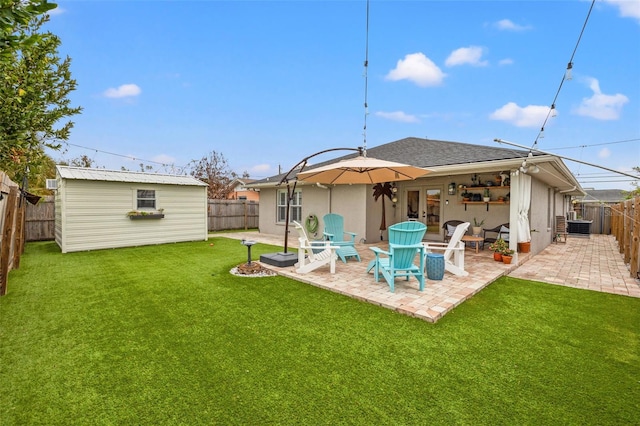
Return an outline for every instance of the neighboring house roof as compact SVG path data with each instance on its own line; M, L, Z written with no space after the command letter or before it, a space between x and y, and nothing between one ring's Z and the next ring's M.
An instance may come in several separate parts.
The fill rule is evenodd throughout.
M576 198L576 201L582 203L616 203L624 201L624 191L619 189L606 189L602 190L590 189L585 189L586 195L580 198Z
M550 164L549 173L545 173L545 166L536 177L561 191L573 192L577 194L584 194L578 182L559 157L511 148L494 147L457 142L434 140L412 137L402 139L367 149L367 156L429 169L431 173L425 177L469 173L481 173L490 171L515 169L519 168L523 160L533 161L540 166L544 163ZM279 183L287 174L285 173L257 181L251 186L272 186ZM355 152L335 159L312 165L307 165L305 171L359 155ZM292 173L290 178L294 178L296 173Z
M257 181L256 179L251 179L245 178L239 179L241 178L236 178L231 181L229 185L230 187L236 189L234 190L238 190L238 187L247 187L248 185Z
M56 168L58 172L63 179L120 182L179 185L192 186L208 186L207 184L191 176L183 175L174 175L140 172L122 171L65 166L57 165Z

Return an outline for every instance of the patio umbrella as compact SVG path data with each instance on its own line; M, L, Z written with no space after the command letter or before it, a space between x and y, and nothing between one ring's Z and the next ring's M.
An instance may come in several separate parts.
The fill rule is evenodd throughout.
M372 184L408 180L412 180L425 175L430 172L430 170L405 164L372 158L364 156L359 156L354 158L340 161L335 163L298 173L297 178L298 180L310 183L333 184Z

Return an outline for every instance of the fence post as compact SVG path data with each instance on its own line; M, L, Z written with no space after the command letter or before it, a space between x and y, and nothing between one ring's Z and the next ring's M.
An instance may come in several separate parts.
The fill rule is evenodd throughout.
M640 197L635 197L632 205L633 214L631 222L632 223L631 242L631 249L630 270L632 277L637 279L640 278L640 228Z
M248 209L247 202L245 201L243 202L244 216L244 229L247 230L248 228Z
M13 227L16 214L18 199L18 187L12 186L6 200L6 206L3 229L2 230L2 242L0 250L0 296L6 295L8 283L8 273L12 266L12 246L14 251L17 251L12 238Z
M637 197L620 203L612 207L612 232L615 237L618 244L619 250L623 257L624 262L629 264L630 276L637 279L640 278L640 197Z

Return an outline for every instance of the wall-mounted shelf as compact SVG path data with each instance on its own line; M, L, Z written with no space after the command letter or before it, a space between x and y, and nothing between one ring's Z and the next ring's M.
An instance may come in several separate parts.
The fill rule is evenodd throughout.
M466 186L462 188L462 192L483 191L488 190L489 192L499 190L509 190L511 186L503 186L493 185L491 186L486 186L466 187ZM477 205L486 204L486 210L489 211L489 204L509 205L509 201L505 200L501 201L497 200L487 201L489 202L481 201L464 201L464 200L460 202L465 205L465 212L467 209L467 204L473 204Z
M500 186L495 185L491 186L487 186L469 187L462 187L463 191L466 190L483 190L488 188L489 190L502 189L507 189L511 187L509 186Z
M481 201L462 201L461 203L465 205L465 212L467 209L467 205L471 204L474 205L479 205L486 204L486 210L489 211L489 205L492 204L507 205L510 203L507 201L499 201L495 200L497 201L491 201L487 202Z

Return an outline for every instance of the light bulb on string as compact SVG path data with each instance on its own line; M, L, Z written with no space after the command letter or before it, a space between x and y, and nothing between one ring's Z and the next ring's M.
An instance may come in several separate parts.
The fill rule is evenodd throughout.
M565 80L570 81L568 80L572 80L572 70L573 66L572 62L569 62L567 66L567 69L565 75Z

